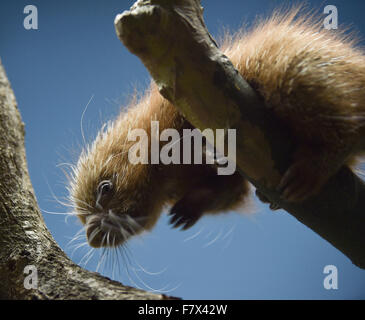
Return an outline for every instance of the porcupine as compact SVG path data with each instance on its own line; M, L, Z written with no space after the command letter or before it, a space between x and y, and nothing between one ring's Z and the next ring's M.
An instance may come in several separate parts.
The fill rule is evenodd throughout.
M354 41L343 33L325 30L319 21L309 15L297 16L299 8L286 13L276 13L268 19L259 23L250 31L242 30L226 40L222 48L223 53L229 58L240 73L264 100L267 106L290 128L294 140L299 147L280 183L281 195L286 201L299 202L307 199L319 192L328 179L344 164L351 165L364 148L362 139L365 105L365 57ZM159 94L156 85L152 84L146 95L100 132L92 145L83 151L74 170L70 187L70 198L74 203L76 211L85 228L89 244L94 247L114 247L122 244L132 236L153 228L165 205L170 205L171 223L176 227L189 228L204 215L230 211L245 203L249 195L249 183L237 172L230 176L217 175L216 166L208 164L196 165L130 164L127 154L133 142L127 141L129 129L140 128L150 132L151 120L158 120L160 129L174 128L180 131L192 127L173 105ZM341 158L350 145L351 151L346 159Z

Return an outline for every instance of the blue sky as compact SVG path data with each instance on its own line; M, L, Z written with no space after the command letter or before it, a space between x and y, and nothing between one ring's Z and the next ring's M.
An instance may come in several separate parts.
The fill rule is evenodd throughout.
M83 125L87 141L91 141L103 123L117 115L120 107L126 103L135 89L142 90L150 83L148 73L137 57L129 53L116 37L113 24L115 15L129 8L133 1L40 0L36 1L5 0L0 2L0 56L15 93L23 120L26 126L26 144L29 169L36 195L41 209L52 212L68 212L68 208L58 204L55 198L62 199L67 196L65 176L61 169L69 170L60 163L75 163L83 144L80 127L81 115L91 97L93 98L85 113ZM188 299L365 299L365 271L355 267L347 257L284 211L272 212L254 199L255 214L248 217L234 213L204 218L190 230L184 232L170 228L166 215L162 216L153 232L133 240L129 244L128 258L121 254L110 254L108 264L101 269L101 273L127 284L149 290L157 290ZM245 21L251 22L257 15L264 14L281 4L289 2L262 0L234 0L220 1L201 1L205 9L205 21L212 35L217 37L225 26L234 31ZM75 251L67 243L82 226L72 217L65 222L65 216L44 213L45 222L58 243L77 264L90 249L84 246ZM337 5L340 22L352 26L364 40L365 34L365 4L360 0L333 1L309 1L310 7L322 10L326 4ZM38 7L38 30L26 30L23 26L23 9L28 3ZM326 290L323 285L325 265L335 265L338 270L338 290ZM100 252L96 252L85 267L91 270L96 269Z

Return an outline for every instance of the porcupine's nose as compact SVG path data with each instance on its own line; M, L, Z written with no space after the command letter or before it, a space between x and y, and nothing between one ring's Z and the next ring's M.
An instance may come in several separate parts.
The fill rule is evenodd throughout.
M117 247L125 241L123 234L121 234L121 226L113 222L110 218L108 214L102 213L97 214L99 215L90 216L85 226L86 234L88 241L89 245L94 248L107 247Z
M88 225L86 228L86 235L89 245L94 248L100 248L102 245L103 235L102 231L99 226L94 226Z

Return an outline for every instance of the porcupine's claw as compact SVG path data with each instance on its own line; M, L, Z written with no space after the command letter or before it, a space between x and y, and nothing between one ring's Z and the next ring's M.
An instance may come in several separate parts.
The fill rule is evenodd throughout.
M174 205L170 210L169 214L171 217L169 223L173 225L173 228L177 228L181 226L182 226L182 230L186 230L193 226L201 217L203 215L203 211L199 213L193 206L189 206L188 203L185 198L183 198Z
M272 202L262 193L258 190L256 189L255 193L257 197L260 201L264 203L268 203L269 204L269 208L274 211L277 210L281 209L281 207L277 204Z

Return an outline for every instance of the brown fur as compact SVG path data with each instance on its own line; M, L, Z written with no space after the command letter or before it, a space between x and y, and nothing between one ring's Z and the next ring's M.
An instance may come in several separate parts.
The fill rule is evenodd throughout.
M225 41L223 50L246 80L253 85L266 101L268 107L289 126L299 147L293 160L293 164L288 170L279 186L288 201L301 201L317 193L331 175L335 173L341 164L352 161L363 148L362 136L365 106L365 59L363 53L354 47L354 43L337 31L325 31L319 22L308 16L296 19L297 9L285 14L276 14L268 20L259 23L251 32L242 31ZM91 147L83 152L76 167L71 184L71 196L81 220L86 226L89 241L92 246L114 246L122 243L131 235L152 228L165 205L171 205L172 223L176 226L190 227L204 214L233 210L243 203L248 194L248 184L237 172L231 176L217 176L215 167L211 165L131 165L128 161L128 149L136 142L127 142L128 129L141 128L150 131L151 120L159 120L161 131L166 128L184 129L191 126L170 103L161 97L154 84L150 90L139 102L132 105L99 135ZM113 180L113 193L103 210L95 208L96 190L102 180ZM133 227L123 220L107 217L109 208L120 218L128 215L134 219ZM100 228L101 216L116 227L113 233Z

